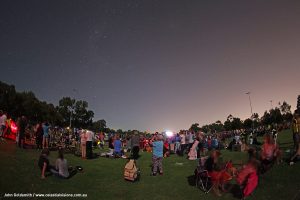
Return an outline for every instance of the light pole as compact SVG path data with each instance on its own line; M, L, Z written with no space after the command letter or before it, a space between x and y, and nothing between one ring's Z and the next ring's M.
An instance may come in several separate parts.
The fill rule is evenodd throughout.
M254 131L254 121L253 116L254 118L253 113L252 104L250 94L250 92L245 93L247 94L249 98L249 102L251 111L251 115L252 125L252 134Z
M250 92L245 93L248 95L249 99L250 106L251 112L251 119L253 116L252 104L251 101Z
M71 129L72 123L72 119L74 110L74 106L72 102L72 105L70 108L70 119L69 126ZM75 99L75 93L79 94L78 93L78 90L74 88L72 91L74 93L73 97L74 96ZM74 103L75 105L75 101L74 99ZM72 99L70 100L72 101Z
M71 129L72 124L72 120L73 108L71 108L70 111L70 119L69 126Z

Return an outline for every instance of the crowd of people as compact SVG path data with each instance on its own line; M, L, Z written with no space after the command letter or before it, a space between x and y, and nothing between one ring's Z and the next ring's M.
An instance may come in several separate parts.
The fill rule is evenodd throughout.
M77 170L69 167L67 161L64 157L64 151L71 145L77 148L82 159L90 159L94 158L93 148L98 148L103 152L100 156L119 158L129 158L138 160L140 151L152 153L152 168L151 175L155 176L158 174L163 175L163 159L173 155L181 156L185 156L190 160L198 160L202 162L202 158L206 158L204 164L205 170L207 170L213 184L213 189L216 195L220 195L225 183L234 178L239 185L245 184L245 181L253 180L247 187L246 196L256 187L259 175L267 172L275 163L280 164L283 160L283 154L277 141L278 133L278 129L271 127L265 128L260 127L247 133L247 130L242 130L226 131L218 133L214 132L207 134L201 131L195 132L191 130L180 131L179 133L158 133L143 135L137 133L122 135L117 133L109 134L101 132L95 133L89 130L79 129L79 130L55 127L46 122L39 122L33 125L29 123L25 116L18 118L16 122L9 120L6 112L0 111L0 133L1 137L5 137L10 134L15 134L16 143L19 147L23 148L29 145L35 146L37 149L41 149L41 153L38 164L41 170L41 178L45 178L47 173L51 173L60 178L69 178L76 174ZM219 163L221 152L223 149L248 152L249 156L249 161L239 169L234 167L232 161ZM289 160L289 164L292 165L300 159L300 116L295 114L293 120L292 126L294 146L293 153ZM58 151L58 157L54 165L51 165L48 158L50 151L55 147ZM264 136L264 140L261 144L257 138L263 132Z

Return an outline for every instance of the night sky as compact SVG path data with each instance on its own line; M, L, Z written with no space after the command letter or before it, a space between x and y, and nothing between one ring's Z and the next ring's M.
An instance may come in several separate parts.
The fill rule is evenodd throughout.
M248 96L244 93L250 91L254 111L262 115L264 111L271 108L271 99L274 107L285 99L295 109L297 97L300 93L300 1L227 1L149 0L106 0L82 1L74 0L22 0L1 0L0 5L0 80L15 85L18 91L33 91L39 99L47 101L56 105L62 97L67 96L88 101L90 107L95 113L94 120L105 119L110 128L135 129L150 131L177 130L189 128L191 124L197 122L201 125L214 122L218 120L224 121L229 114L244 119L251 116Z

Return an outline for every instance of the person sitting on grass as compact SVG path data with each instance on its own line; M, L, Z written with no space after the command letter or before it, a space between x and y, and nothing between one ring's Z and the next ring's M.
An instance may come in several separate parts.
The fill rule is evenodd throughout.
M281 156L282 154L278 146L278 145L275 144L271 135L267 134L265 137L263 147L262 145L261 157L261 161L263 169L263 173L267 171L272 165L276 160L278 164L280 161L281 163Z
M215 150L214 149L211 153L210 157L206 160L205 164L205 168L208 172L209 176L210 176L213 183L213 189L214 193L218 196L222 196L221 195L219 188L225 189L224 188L224 184L228 181L232 179L232 177L227 171L227 164L224 169L224 167L220 167L218 160L219 160L219 156L222 154L219 151Z
M188 159L191 160L196 160L197 158L197 148L199 143L199 139L200 138L196 137L192 146L188 154Z
M239 185L240 185L244 184L248 175L255 172L255 174L258 170L259 166L259 162L256 158L254 154L255 154L255 150L254 149L250 149L249 148L248 153L249 158L247 164L243 165L241 169L237 172L236 180Z
M70 178L76 174L78 172L74 169L70 168L68 168L67 160L64 158L63 149L59 149L58 153L58 157L56 161L56 170L55 175L59 176L58 177L67 179Z
M258 185L258 173L259 163L253 155L252 157L252 152L250 151L248 151L249 155L249 159L250 158L247 164L242 167L243 168L239 170L236 177L236 181L238 185L242 188L243 192L243 196L244 198L250 195Z
M233 150L233 146L236 145L236 140L233 138L231 142L229 144L227 148L228 150L232 151Z
M119 157L122 156L122 151L121 153L122 147L122 143L120 139L119 135L116 135L115 139L113 143L114 149L114 155L115 157Z
M50 165L50 163L48 157L50 153L48 149L43 149L39 158L38 163L39 168L40 166L41 172L41 178L44 179L45 179L46 175L47 172L47 175L51 175L54 171L55 174L56 171L54 167Z
M109 153L108 152L109 155L113 155L114 149L114 144L115 136L110 136L108 141Z
M157 169L159 170L159 174L162 175L163 175L163 169L162 165L163 155L163 136L161 135L155 135L150 141L150 146L154 147L153 148L152 155L152 176L156 176L157 174Z

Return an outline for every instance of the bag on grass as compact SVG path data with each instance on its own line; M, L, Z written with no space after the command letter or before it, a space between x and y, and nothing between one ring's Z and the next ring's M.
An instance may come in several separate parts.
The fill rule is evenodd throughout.
M136 165L136 163L134 159L130 159L126 164L124 168L124 179L127 180L131 181L135 181L139 179L139 174L140 176L139 170Z

